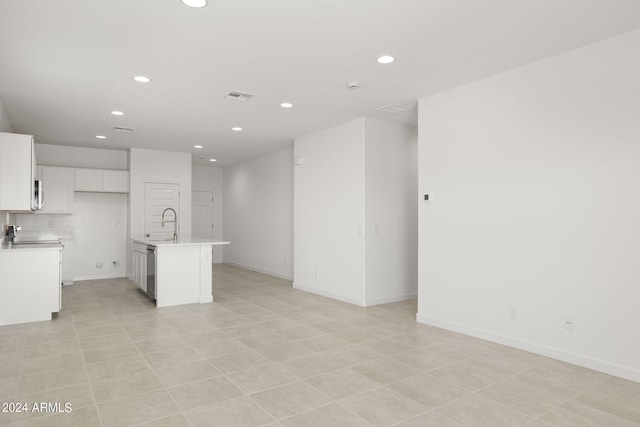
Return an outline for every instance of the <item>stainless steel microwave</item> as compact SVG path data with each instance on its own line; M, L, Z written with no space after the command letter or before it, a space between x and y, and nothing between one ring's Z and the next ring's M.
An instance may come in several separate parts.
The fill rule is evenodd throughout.
M43 180L35 180L34 185L34 196L32 202L32 210L39 210L43 209L43 207L45 200L45 195L43 187Z

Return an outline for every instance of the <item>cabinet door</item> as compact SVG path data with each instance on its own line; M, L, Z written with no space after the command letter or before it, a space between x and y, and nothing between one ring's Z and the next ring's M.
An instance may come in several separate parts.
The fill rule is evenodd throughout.
M103 190L106 192L110 192L129 193L129 173L126 171L106 170L104 171L103 180L104 185Z
M59 251L48 249L17 249L0 251L0 262L3 266L0 270L0 319L0 325L4 325L51 320L51 313L59 310L60 293L59 273L60 265Z
M102 192L103 190L103 170L95 169L76 169L75 174L75 191Z
M146 253L135 251L133 253L133 280L139 288L146 292Z
M42 169L41 177L45 194L45 200L43 209L36 212L46 214L70 214L73 210L74 195L75 175L75 170L71 168L43 166Z
M23 212L32 212L34 189L34 181L36 172L35 157L33 149L33 136L0 132L0 211Z

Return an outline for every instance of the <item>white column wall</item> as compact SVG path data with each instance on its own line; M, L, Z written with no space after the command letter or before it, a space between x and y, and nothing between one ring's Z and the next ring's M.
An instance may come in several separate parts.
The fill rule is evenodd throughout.
M364 212L365 187L364 174L364 119L361 118L320 132L298 138L294 141L294 162L301 163L294 166L294 287L359 305L365 305Z
M418 320L529 350L640 381L640 187L640 95L639 74L640 31L635 31L420 100L419 107L419 194L429 193L431 201L419 203L419 307ZM565 316L574 319L573 331L565 329ZM510 306L516 310L517 319L509 319Z

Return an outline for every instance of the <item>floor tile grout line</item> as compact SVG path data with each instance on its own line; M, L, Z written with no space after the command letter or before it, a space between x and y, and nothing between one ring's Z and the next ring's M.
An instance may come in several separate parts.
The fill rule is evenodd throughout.
M72 322L74 329L76 333L76 337L78 341L78 345L80 348L80 352L83 363L83 366L85 370L85 374L87 375L87 380L89 384L94 402L95 402L95 409L101 426L105 426L104 425L97 401L95 397L95 392L93 386L89 377L87 366L84 353L81 347L80 341L77 335L77 329L75 323L76 322ZM64 293L64 286L62 291Z
M273 417L270 412L266 411L263 407L246 393L238 386L224 373L217 368L208 360L211 358L206 358L197 348L189 343L186 344L203 358L200 360L204 360L220 373L220 376L224 377L226 380L242 393L242 397L248 397L257 405L267 414L272 417L273 420L277 422L278 420ZM231 398L216 402L209 405L217 405L223 402L232 400L235 398ZM187 415L183 413L191 425L191 422ZM252 351L251 347L244 350L245 351ZM235 341L244 346L244 344L236 340ZM190 410L198 408L196 407L188 409ZM203 405L199 407L210 406L208 405Z
M136 344L131 338L128 334L126 334L130 342L139 354L139 355L149 369L153 374L156 379L162 387L164 391L169 397L179 411L182 416L191 424L190 422L182 410L180 406L171 394L167 388L164 383L157 375L142 352L139 349ZM152 421L154 420L146 420L141 423ZM155 390L148 392L151 393L155 392L159 390ZM128 397L133 399L133 396ZM158 419L165 417L155 418ZM135 395L140 396L141 394ZM171 414L166 416L173 415Z

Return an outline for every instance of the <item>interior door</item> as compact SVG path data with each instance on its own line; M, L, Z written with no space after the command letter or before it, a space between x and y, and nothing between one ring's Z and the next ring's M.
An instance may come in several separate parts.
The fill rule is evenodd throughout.
M175 226L179 236L180 228L180 185L173 183L164 183L146 182L144 190L145 200L145 237L151 240L172 240ZM162 225L162 213L165 212L164 218L165 222L164 228ZM176 213L175 217L173 212L166 209L172 208Z
M213 239L213 202L213 192L205 191L194 191L192 194L192 235L195 237Z

